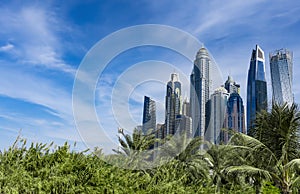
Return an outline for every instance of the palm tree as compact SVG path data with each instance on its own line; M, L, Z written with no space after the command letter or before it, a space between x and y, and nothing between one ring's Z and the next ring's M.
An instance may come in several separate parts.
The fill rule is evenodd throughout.
M200 146L203 142L202 138L198 137L193 138L189 138L184 131L168 137L166 142L160 146L160 152L159 159L167 162L171 162L176 165L178 169L182 169L186 176L189 183L198 183L203 182L209 179L209 170L201 158L199 151Z
M148 160L150 160L153 155L153 150L149 150L153 146L156 141L155 134L151 132L151 130L150 129L148 134L144 134L141 130L134 129L132 136L132 138L129 134L125 134L123 130L122 129L118 131L122 136L123 137L119 137L120 149L122 150L117 150L113 149L114 152L118 154L117 158L115 158L111 156L114 160L115 164L117 163L119 167L134 169L143 169L150 168L150 166L148 166Z
M113 149L113 151L119 154L125 155L128 156L132 156L142 151L148 150L156 141L155 136L153 133L149 132L148 134L144 135L142 131L135 128L133 132L132 137L128 134L125 134L123 130L119 130L119 133L123 136L121 137L117 137L119 138L119 142L121 146L122 151Z
M230 144L235 145L239 145L250 148L251 152L245 157L245 162L243 165L235 166L231 166L225 169L225 173L229 175L234 175L239 176L246 177L250 178L250 182L255 185L257 193L261 193L262 180L269 180L276 184L281 190L284 194L290 193L299 189L300 177L300 159L295 159L288 161L287 157L287 152L288 146L285 145L289 143L288 140L282 147L282 156L278 159L275 153L264 144L258 140L252 137L248 136L244 134L236 133L231 137Z
M255 124L254 133L253 137L257 139L267 146L275 155L278 160L281 156L285 157L286 163L290 160L300 157L299 152L300 147L298 134L300 129L300 115L296 104L289 105L285 103L286 104L281 105L273 103L272 109L270 113L264 111L257 114L257 118ZM285 151L287 153L282 153Z
M246 165L228 169L228 173L247 172L246 174L251 175L252 179L260 190L261 179L266 179L273 180L274 183L280 187L283 193L290 193L300 180L296 178L299 176L299 172L295 171L295 166L299 165L299 160L300 154L299 150L300 146L299 136L300 124L300 115L296 104L289 105L285 103L286 104L281 105L274 103L273 104L271 112L264 111L258 114L255 123L255 127L252 132L254 138L249 137L241 134L235 134L231 141L232 144L238 145L242 144L252 149L251 153L247 157L247 161Z
M230 180L229 179L224 172L225 169L230 166L234 165L238 165L242 163L244 159L240 156L245 152L243 147L241 146L229 145L216 145L209 142L204 143L206 144L208 148L206 152L202 155L202 160L206 162L206 164L209 168L212 181L213 184L217 186L215 192L219 194L222 184L226 182L227 186Z

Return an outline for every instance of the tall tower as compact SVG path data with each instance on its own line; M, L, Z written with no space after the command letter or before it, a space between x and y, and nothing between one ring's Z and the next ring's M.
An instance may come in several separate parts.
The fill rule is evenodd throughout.
M256 118L256 113L261 111L263 110L267 110L267 85L265 75L265 59L263 50L257 45L256 44L256 48L252 52L249 71L248 72L247 93L247 132L249 133L250 129L254 127L254 123Z
M292 90L292 86L293 64L293 56L292 52L291 52L286 49L279 49L281 50L277 50L269 55L270 59L270 66L272 85L272 98L273 102L280 104L286 103L290 105L294 102Z
M206 139L212 143L217 144L219 144L221 140L221 130L224 126L224 123L227 105L227 101L229 97L229 93L227 91L224 87L219 87L221 88L216 89L214 93L214 94L211 95L211 119L208 130L205 135Z
M165 117L165 126L166 134L164 135L175 134L176 130L175 125L175 120L177 115L181 114L182 99L181 94L181 83L180 83L178 74L172 72L171 76L171 80L167 83L166 99L165 110L166 108Z
M199 136L204 137L205 132L208 127L210 116L209 118L210 113L209 106L209 100L211 93L212 82L211 69L210 71L211 60L207 51L203 46L197 53L192 72L190 76L190 97L191 109L192 125L194 136Z
M150 98L151 97L144 96L144 101L143 118L143 122L142 130L144 134L146 134L150 131L148 130L154 130L152 131L153 133L156 129L156 106L155 101Z

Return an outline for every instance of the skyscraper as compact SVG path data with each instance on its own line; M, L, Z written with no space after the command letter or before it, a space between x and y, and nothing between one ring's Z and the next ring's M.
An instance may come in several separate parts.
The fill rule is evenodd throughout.
M181 114L182 99L181 94L181 84L179 80L178 74L172 72L171 76L171 80L167 83L167 87L165 105L165 126L166 134L164 135L175 134L176 130L175 125L176 116L180 114Z
M197 53L196 58L194 62L194 66L190 78L190 93L191 113L193 130L194 136L199 136L204 137L205 131L207 130L210 117L209 106L209 100L211 93L210 93L212 85L212 79L210 71L211 66L211 60L209 55L206 49L203 46Z
M143 118L143 122L142 129L144 134L147 134L151 129L153 133L156 129L156 106L155 101L150 98L151 97L144 96L144 101Z
M229 93L230 95L227 102L227 107L224 124L224 128L228 130L232 130L236 132L244 133L245 134L246 133L245 120L245 112L242 98L239 94L240 90L240 85L235 82L231 76L227 76L229 77L225 83L225 87ZM221 141L225 143L227 143L230 138L230 134L226 131L221 131Z
M254 127L254 123L256 118L256 113L261 111L263 110L267 110L267 85L265 75L265 59L263 50L257 45L256 44L256 48L252 51L252 54L250 62L250 67L248 72L247 93L247 132L249 133L250 129Z
M229 93L227 91L224 87L219 87L221 88L216 89L214 93L211 96L211 109L210 114L211 112L211 118L208 130L205 135L205 139L215 144L219 144L221 140L221 130L224 126L224 120L226 112L227 106L227 101L229 97Z
M273 102L280 104L286 103L290 106L294 101L292 91L292 86L293 62L293 56L292 52L291 52L286 49L279 49L281 50L277 50L269 55L270 59L270 67L272 86L272 98Z

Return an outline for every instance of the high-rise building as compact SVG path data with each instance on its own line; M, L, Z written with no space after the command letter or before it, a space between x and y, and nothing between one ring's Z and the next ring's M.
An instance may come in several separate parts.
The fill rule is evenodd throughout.
M211 59L207 50L203 46L197 53L192 72L190 76L190 96L191 110L192 124L193 132L194 136L204 137L205 132L208 127L210 117L209 102L210 94L211 96L212 84L211 67Z
M281 50L277 50L269 55L270 59L270 67L272 86L272 98L273 102L275 102L279 104L283 104L286 103L290 106L294 101L292 90L293 60L293 56L292 52L286 49L279 49Z
M210 114L211 112L211 118L210 122L209 127L205 135L205 139L211 142L211 143L218 144L222 141L221 138L221 131L223 127L224 129L224 123L227 105L227 101L229 97L229 93L227 91L224 87L219 87L221 88L216 89L214 93L211 96L211 109Z
M165 125L166 135L172 134L172 135L176 133L175 121L177 115L181 114L182 99L181 94L181 84L179 80L178 74L172 72L171 76L171 80L167 83L167 87L165 105Z
M152 132L155 132L156 128L156 106L155 101L150 98L151 97L144 96L144 101L143 118L143 122L142 129L144 134L148 134L149 130L152 130Z
M229 98L227 102L227 107L224 125L224 129L225 128L230 131L230 130L246 134L245 119L245 115L243 101L241 97L238 93L232 93ZM229 132L224 131L221 136L223 136L221 138L224 143L227 143L231 136Z
M225 83L224 85L225 89L229 92L228 93L232 94L230 93L236 93L240 94L240 85L235 82L231 76L228 76L228 78Z
M246 134L245 121L245 112L242 97L239 95L240 91L240 85L235 82L231 76L227 76L229 77L225 83L225 88L228 92L230 94L229 98L227 102L227 107L224 124L224 128L228 130L229 131L221 131L221 140L223 143L227 143L231 135L227 132L232 130L234 131Z
M263 110L267 110L267 85L265 75L265 59L263 50L257 45L256 44L256 48L252 51L252 54L250 62L250 67L248 72L247 93L247 132L249 133L250 129L254 128L254 123L256 118L256 114L261 111Z

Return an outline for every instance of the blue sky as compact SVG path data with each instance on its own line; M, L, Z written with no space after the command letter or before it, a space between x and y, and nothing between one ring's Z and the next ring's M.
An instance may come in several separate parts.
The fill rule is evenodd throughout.
M191 34L205 44L219 66L224 78L229 74L241 85L241 94L245 102L247 72L252 49L258 43L265 52L267 77L270 81L268 53L281 48L288 48L294 52L294 91L296 103L300 100L300 85L297 79L300 75L300 40L299 36L300 28L300 2L296 0L292 1L277 0L273 1L264 1L260 0L246 1L234 0L225 2L216 0L208 1L154 1L91 1L41 1L9 1L1 0L0 6L0 149L8 148L16 138L22 128L21 135L29 141L40 142L54 142L59 145L65 141L78 142L78 149L85 148L74 123L72 108L72 93L74 77L81 61L91 47L106 36L120 29L134 25L145 24L158 24L169 25L183 30ZM98 116L110 137L115 141L118 124L111 109L111 98L112 88L121 74L134 64L147 60L157 60L164 61L173 65L188 76L192 68L192 64L183 57L167 49L147 46L126 51L115 58L107 67L99 79L96 92L96 99L95 103ZM158 121L163 123L165 86L163 82L156 82L150 81L139 86L131 93L129 99L129 113L136 124L140 123L141 119L143 95L149 95L157 100ZM170 72L165 72L163 80L168 81ZM136 74L143 77L147 72L140 71ZM114 145L109 145L104 148L109 151ZM188 92L186 88L184 94Z

